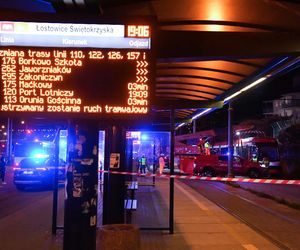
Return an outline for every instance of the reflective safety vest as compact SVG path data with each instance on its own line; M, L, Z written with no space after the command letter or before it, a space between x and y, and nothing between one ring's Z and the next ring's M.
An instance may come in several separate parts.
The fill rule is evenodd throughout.
M145 164L146 166L146 158L144 157L143 156L140 160L140 164L144 166Z

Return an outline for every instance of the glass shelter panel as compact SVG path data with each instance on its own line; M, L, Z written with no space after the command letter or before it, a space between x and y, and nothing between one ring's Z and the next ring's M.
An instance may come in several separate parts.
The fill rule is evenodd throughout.
M137 183L136 190L133 191L129 189L127 191L127 197L132 198L137 201L138 207L135 211L131 213L130 221L126 221L129 223L138 224L139 227L144 228L155 228L168 227L169 199L163 200L162 197L162 192L164 192L164 197L168 197L169 191L169 179L150 176L146 174L157 174L168 173L170 169L170 132L138 131L127 131L126 135L127 147L127 159L130 164L128 168L128 172L134 172L142 174L138 176L128 175L126 179L128 186L132 183Z

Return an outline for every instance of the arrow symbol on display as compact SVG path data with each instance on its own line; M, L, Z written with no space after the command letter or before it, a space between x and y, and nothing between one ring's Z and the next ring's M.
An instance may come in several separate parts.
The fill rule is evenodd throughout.
M148 62L146 61L137 61L137 67L147 67L148 66Z
M148 80L149 79L145 76L137 76L137 81L135 82L147 82Z
M137 68L137 74L140 75L145 75L149 72L148 71L147 69L140 68L142 69Z

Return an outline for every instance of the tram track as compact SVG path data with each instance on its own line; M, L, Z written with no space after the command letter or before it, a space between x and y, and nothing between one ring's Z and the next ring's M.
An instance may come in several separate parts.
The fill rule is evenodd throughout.
M264 238L268 240L281 249L285 250L289 250L292 249L285 245L281 242L272 237L254 225L255 224L250 223L239 216L235 213L234 213L225 207L217 203L214 203L231 215L251 228L256 232L263 236ZM207 196L206 198L208 199Z
M228 213L236 218L248 226L268 240L272 242L273 244L277 246L281 249L288 250L290 250L290 248L285 245L281 242L272 237L260 229L252 223L249 223L249 221L245 220L236 213L235 213L228 209L224 206L218 203L214 202L217 205ZM228 191L216 186L213 186L216 188L222 191L231 194L229 195L234 195L252 204L258 205L249 200L244 198L245 197L238 196L232 193L228 192ZM204 196L208 199L210 198L208 196Z
M293 218L289 213L285 214L281 213L271 207L266 207L265 204L261 204L250 198L254 195L249 193L249 197L245 195L247 191L241 190L237 190L223 183L215 182L217 183L207 182L199 182L183 181L184 183L192 188L209 200L243 223L247 225L266 239L271 242L279 248L284 250L293 249L300 249L300 242L296 243L291 241L288 237L285 236L285 231L288 227L294 234L295 232L300 233L300 217ZM259 218L262 218L267 216L269 223L274 224L280 222L282 226L282 232L275 231L279 228L273 230L271 226L267 226L259 222ZM257 220L253 219L256 216L247 216L247 215L252 208L254 214L260 214ZM249 211L242 211L244 210L248 209ZM229 205L231 203L235 203L233 204Z
M275 216L279 217L292 223L297 224L300 226L300 221L295 220L281 214L273 210L259 204L244 197L240 195L235 194L224 189L220 187L217 186L213 186L216 188L222 191L231 195L233 195L239 198L256 206L268 212L269 213L273 214ZM208 184L212 186L214 185L210 184Z

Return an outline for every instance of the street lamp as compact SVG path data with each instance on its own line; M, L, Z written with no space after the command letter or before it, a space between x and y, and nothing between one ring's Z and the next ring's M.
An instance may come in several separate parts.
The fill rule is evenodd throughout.
M234 134L236 134L238 142L237 145L238 146L237 149L238 154L241 156L243 155L242 148L243 147L242 142L241 135L240 131L238 131Z
M239 148L240 144L240 131L238 131L235 133L238 138L238 143L237 143Z

